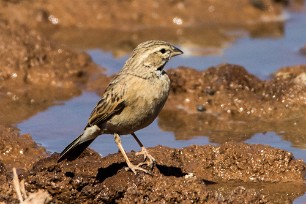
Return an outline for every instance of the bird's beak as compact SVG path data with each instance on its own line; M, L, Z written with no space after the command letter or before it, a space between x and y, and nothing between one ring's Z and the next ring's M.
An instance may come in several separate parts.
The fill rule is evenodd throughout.
M172 57L183 54L183 51L182 51L176 47L173 46L172 48L173 50L171 56Z

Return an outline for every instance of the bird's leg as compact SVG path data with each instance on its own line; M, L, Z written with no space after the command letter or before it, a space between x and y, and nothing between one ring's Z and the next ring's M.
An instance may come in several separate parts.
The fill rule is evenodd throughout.
M130 162L123 147L121 143L121 140L119 134L115 133L114 136L115 143L116 143L120 151L125 159L128 166L127 169L130 169L136 176L136 170L139 170L149 174L149 172L147 170L140 167L138 166L140 165L135 165Z
M135 155L137 156L139 155L143 155L144 157L144 161L145 161L147 162L143 162L139 164L137 165L140 166L144 164L146 164L151 168L153 168L153 166L155 163L155 158L149 154L147 150L141 142L137 137L135 134L136 133L131 133L131 134L137 142L141 148L141 151L136 153Z

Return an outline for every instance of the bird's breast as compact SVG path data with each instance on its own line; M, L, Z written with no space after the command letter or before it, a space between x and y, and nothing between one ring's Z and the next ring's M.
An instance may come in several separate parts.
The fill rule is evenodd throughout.
M126 93L124 98L126 105L120 114L114 116L109 122L113 128L117 128L121 130L119 134L128 134L143 128L149 125L157 116L166 102L169 92L170 85L170 81L167 75L163 75L157 78L147 79L139 78L131 79L127 85L126 89Z

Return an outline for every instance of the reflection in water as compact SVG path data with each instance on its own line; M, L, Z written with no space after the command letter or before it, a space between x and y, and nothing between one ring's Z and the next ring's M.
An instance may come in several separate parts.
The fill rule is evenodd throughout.
M165 131L173 131L177 140L187 140L197 136L205 135L209 137L210 142L222 144L221 143L232 141L239 142L243 142L249 139L257 133L274 132L281 136L285 140L290 141L294 147L306 149L306 133L305 131L306 117L300 118L289 117L295 119L276 121L269 121L269 122L257 120L255 121L251 121L246 118L245 119L241 118L239 121L226 118L222 118L209 114L202 113L192 114L186 114L186 112L179 110L175 111L165 110L160 113L158 123L161 129Z
M179 111L173 111L165 110L160 113L158 123L160 128L165 131L169 131L173 132L177 140L187 140L192 138L196 136L208 136L210 141L214 143L223 143L229 141L241 142L248 139L252 136L252 132L246 132L239 128L243 126L247 126L247 123L241 122L228 121L220 119L212 115L205 114L201 113L197 114L187 114L186 112L178 110Z

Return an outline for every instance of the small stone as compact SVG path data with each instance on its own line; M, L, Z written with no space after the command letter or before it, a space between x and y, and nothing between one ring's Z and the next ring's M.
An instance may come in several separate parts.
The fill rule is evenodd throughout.
M200 104L196 106L197 110L197 111L202 112L206 111L206 109L204 105Z
M206 87L205 89L205 93L207 93L209 95L214 95L215 94L215 90L214 89L210 87Z

